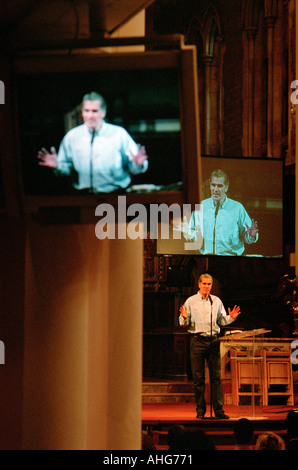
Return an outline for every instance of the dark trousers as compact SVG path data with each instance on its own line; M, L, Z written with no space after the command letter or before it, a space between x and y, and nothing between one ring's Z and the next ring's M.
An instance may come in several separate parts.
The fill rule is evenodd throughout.
M205 360L207 363L209 372L212 401L212 405L216 416L219 414L223 413L223 400L221 380L220 342L218 337L205 337L198 335L191 335L190 342L190 352L191 364L194 386L194 391L197 409L197 413L205 414L206 410L205 395Z

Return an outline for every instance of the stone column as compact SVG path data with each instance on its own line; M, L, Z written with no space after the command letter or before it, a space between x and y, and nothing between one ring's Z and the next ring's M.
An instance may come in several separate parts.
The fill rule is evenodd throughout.
M267 61L268 65L267 78L267 156L272 158L273 154L273 135L274 101L273 91L274 69L274 50L273 46L274 42L274 29L275 17L270 15L265 17L267 29Z
M210 122L211 116L211 74L212 56L206 55L205 54L204 58L205 70L205 154L210 154L210 142L211 134L210 130L211 120Z
M296 277L298 274L298 170L297 172L298 166L298 147L296 141L295 148L295 154L296 158L295 167L296 180L295 187L296 214L295 219L295 265ZM296 59L296 75L295 79L298 79L297 72L298 74L298 16L298 7L295 1L295 9L296 7L295 16L295 25L296 47L295 53ZM296 123L296 137L298 134L298 120L296 115L295 125Z
M255 54L255 39L257 30L253 27L247 29L248 51L248 106L248 123L247 125L248 129L247 148L247 156L254 156L254 105L255 107L254 98L254 86Z
M97 450L137 450L141 448L141 410L142 356L143 240L97 240L93 225L72 225L44 226L29 222L26 251L24 351L23 442L24 449L35 450Z

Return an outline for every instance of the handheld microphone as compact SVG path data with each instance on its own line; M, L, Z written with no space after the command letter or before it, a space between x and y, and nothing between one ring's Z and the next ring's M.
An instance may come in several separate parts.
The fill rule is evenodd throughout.
M96 129L94 128L93 127L92 132L90 148L90 192L93 193L93 148L92 148L95 135Z
M94 139L96 130L95 129L94 127L92 130L91 145L93 144Z
M215 215L215 219L217 217L220 205L218 201L216 204Z
M213 233L213 254L215 254L215 241L216 225L216 220L218 213L220 205L219 201L216 201L215 217Z

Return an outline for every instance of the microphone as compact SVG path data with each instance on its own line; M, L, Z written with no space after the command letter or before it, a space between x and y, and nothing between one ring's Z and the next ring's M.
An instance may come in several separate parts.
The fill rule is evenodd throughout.
M217 217L220 205L218 200L216 203L215 215L215 219Z
M216 226L216 219L218 214L219 208L220 206L219 201L216 201L215 218L213 232L213 254L215 254L215 242Z
M92 130L91 145L93 144L94 139L96 130L95 129L94 127Z
M96 129L94 128L93 127L92 132L90 148L90 192L93 193L93 150L92 148L95 135Z

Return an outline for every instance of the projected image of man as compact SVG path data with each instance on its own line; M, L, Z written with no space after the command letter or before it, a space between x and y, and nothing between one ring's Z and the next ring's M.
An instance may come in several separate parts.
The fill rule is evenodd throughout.
M44 147L38 152L39 164L53 169L59 174L69 176L76 175L75 188L79 190L88 189L92 192L97 193L103 192L108 193L127 188L131 181L131 174L137 174L145 172L148 167L148 159L145 148L136 143L124 128L105 121L107 106L103 97L94 91L85 95L82 100L81 111L83 123L67 132L61 143L57 154L54 146L48 152Z
M245 249L245 244L252 244L258 242L259 231L257 221L251 219L244 207L240 202L231 199L226 196L229 188L229 179L227 174L223 171L219 169L212 172L210 179L210 189L211 197L202 201L201 206L203 210L194 211L186 228L184 223L183 231L185 238L189 241L195 241L200 238L204 241L200 249L201 254L237 256L242 255Z

